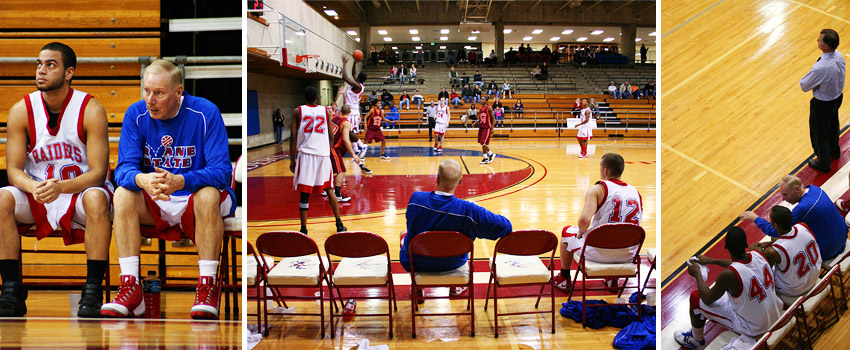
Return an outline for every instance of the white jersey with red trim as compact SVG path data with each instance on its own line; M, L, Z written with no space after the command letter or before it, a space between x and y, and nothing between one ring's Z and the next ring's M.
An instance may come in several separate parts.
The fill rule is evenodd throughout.
M446 131L449 123L450 117L450 110L448 105L438 105L435 120L435 126L434 128L435 132L442 133L444 134Z
M791 231L779 237L772 245L780 257L780 262L773 268L777 293L789 296L800 296L813 288L818 279L822 263L822 259L815 239L809 228L803 223L798 223L792 227Z
M360 103L362 95L365 89L364 85L360 84L360 93L354 93L351 86L348 86L345 92L344 97L344 103L350 107L350 113L348 119L352 126L352 131L359 134L360 114Z
M619 180L603 180L596 183L602 185L605 191L605 196L603 201L599 206L592 220L588 230L590 230L603 224L612 223L629 223L641 225L642 219L642 199L637 189L633 186L625 183Z
M763 333L778 320L782 309L782 303L776 294L773 272L765 257L759 251L748 251L748 261L735 261L728 267L734 272L742 287L740 292L736 295L730 294L730 303L734 311L745 321L742 326L748 328L745 330L736 330L736 332L744 334L759 334Z
M83 132L84 111L92 96L84 92L70 89L63 103L55 128L51 129L48 124L49 116L40 91L36 91L24 97L28 115L28 125L29 135L27 157L24 170L33 180L38 181L54 178L65 180L71 179L89 171L86 149L86 141ZM61 226L64 231L80 227L72 224L71 220L74 214L74 205L78 199L79 193L69 194L60 194L53 202L42 204L35 202L31 195L27 194L37 226L37 235L40 239ZM110 182L106 181L103 186L111 193L113 188ZM49 223L50 227L44 226L44 219Z
M301 122L297 134L297 148L299 153L304 153L319 156L330 156L330 147L329 134L331 131L329 124L332 118L328 113L328 109L324 106L318 105L313 106L309 105L299 105Z

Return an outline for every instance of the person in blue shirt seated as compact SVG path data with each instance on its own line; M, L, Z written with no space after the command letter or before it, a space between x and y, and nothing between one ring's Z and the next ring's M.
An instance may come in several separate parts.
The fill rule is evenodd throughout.
M160 239L180 240L184 235L194 241L198 254L199 278L196 290L195 304L191 309L191 317L197 319L218 319L219 291L216 281L223 234L223 217L232 216L236 208L235 194L230 186L232 170L224 121L218 108L208 100L190 95L184 91L182 73L173 63L157 59L149 65L144 74L143 100L132 104L126 111L122 124L115 178L118 187L114 195L114 231L122 282L114 301L101 307L101 315L108 317L134 317L145 313L139 276L141 230Z
M391 128L395 128L395 122L400 120L400 116L399 111L397 107L391 103L390 102L391 109L390 107L390 111L386 113L385 118L387 122L385 122L385 127Z
M406 271L410 272L409 245L413 237L423 232L430 231L456 231L466 235L472 239L479 238L497 240L512 232L512 226L509 220L502 215L498 215L472 202L460 199L454 196L455 191L462 179L462 169L460 163L452 159L446 159L441 162L437 176L437 190L429 192L419 191L412 194L407 207L406 217L407 231L402 233L402 245L400 253L400 263ZM415 270L423 272L437 272L450 271L458 268L465 264L469 257L465 255L456 257L440 258L415 257ZM449 292L453 295L463 294L467 289L455 287ZM416 292L422 295L422 289Z
M803 188L802 182L798 177L791 175L786 175L779 181L779 191L785 201L796 205L792 210L792 225L802 222L808 226L814 236L824 262L834 258L844 251L846 242L848 238L848 229L844 219L827 194L820 188L814 185L808 185ZM747 211L739 215L741 219L755 222L764 234L773 237L779 237L779 234L768 221L760 217L752 211Z

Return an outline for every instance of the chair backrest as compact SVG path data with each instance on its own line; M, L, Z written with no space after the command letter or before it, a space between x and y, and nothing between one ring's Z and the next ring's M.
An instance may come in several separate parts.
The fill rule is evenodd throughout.
M458 256L473 252L474 247L473 242L470 238L463 234L453 231L427 231L419 234L412 238L409 248L412 263L412 255L416 255L439 258Z
M610 224L603 224L585 233L585 245L588 246L603 249L619 249L632 247L637 245L638 251L645 238L645 231L641 226L628 223L614 223Z
M327 254L343 257L357 258L373 256L383 254L387 254L389 250L387 242L380 236L370 232L342 232L331 235L325 241L324 246Z
M234 168L232 176L232 188L235 188L236 183L244 183L245 172L244 155L241 155L236 162Z
M318 254L318 247L314 241L309 237L299 232L293 231L277 231L273 232L267 232L260 235L256 241L256 249L263 255L269 255L277 257L294 257L312 254Z
M552 232L545 230L516 230L498 240L495 249L496 253L515 255L539 255L556 250L558 243L558 239Z

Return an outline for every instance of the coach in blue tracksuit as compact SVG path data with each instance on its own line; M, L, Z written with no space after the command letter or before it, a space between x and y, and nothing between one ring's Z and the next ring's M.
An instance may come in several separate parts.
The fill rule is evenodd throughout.
M124 116L119 144L119 156L114 179L119 187L114 194L114 234L118 250L122 284L115 299L101 308L101 315L108 317L133 317L145 312L139 280L140 224L145 226L145 232L166 240L179 240L182 234L193 240L198 252L199 276L194 305L191 309L191 317L198 319L218 319L219 290L215 282L223 232L223 217L234 214L236 206L234 191L230 188L231 171L226 130L220 110L206 99L189 95L183 89L181 71L169 61L157 60L149 65L144 74L144 99L130 106Z
M429 192L415 192L411 197L406 211L407 233L404 237L400 255L400 261L405 270L410 271L409 244L413 237L425 231L455 231L465 234L472 239L481 238L496 240L511 232L512 226L509 220L503 216L495 214L471 202L460 199L453 195L456 188L460 183L462 175L460 165L456 160L448 159L440 163L437 179L437 191ZM468 262L468 255L454 257L444 258L434 258L416 257L416 271L429 272L437 272L453 270Z
M798 177L791 175L786 175L779 181L779 191L785 201L796 205L792 210L792 223L796 224L801 222L806 224L814 235L824 261L832 259L839 255L845 248L848 231L845 221L827 194L820 188L814 185L802 186L802 182ZM749 210L741 215L742 219L755 222L765 235L777 238L779 235L769 222Z

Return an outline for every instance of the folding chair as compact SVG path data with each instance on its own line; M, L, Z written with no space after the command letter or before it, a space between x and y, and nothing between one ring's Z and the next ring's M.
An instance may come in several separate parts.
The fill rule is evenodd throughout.
M429 316L452 316L469 315L471 319L471 336L475 336L474 294L473 283L473 270L472 258L474 254L474 248L473 241L468 237L458 232L448 231L426 231L412 238L409 248L411 285L412 331L412 337L416 338L416 317ZM456 313L424 314L418 314L418 299L438 299L437 298L468 299L467 312ZM454 270L442 272L415 272L415 256L437 258L443 258L460 256L469 254L468 262ZM456 296L441 297L429 296L419 296L417 292L421 286L434 287L468 287L468 297Z
M802 326L805 331L807 342L811 346L827 328L839 320L838 304L839 300L835 294L835 288L832 288L831 281L839 269L839 265L834 265L825 276L820 279L812 290L803 297L797 308L797 314L802 322Z
M383 287L387 288L387 296L369 296L347 297L351 299L386 299L388 303L388 312L379 314L357 314L358 317L367 316L389 316L389 338L393 339L393 311L397 311L397 307L388 246L386 242L382 237L370 232L342 232L330 236L326 240L324 245L328 261L332 261L331 256L342 257L341 261L335 267L331 263L329 276L331 292L330 291L331 304L336 308L334 295L332 290L335 289L342 306L345 299L341 295L340 288L360 288ZM332 309L330 313L331 333L331 338L335 338L335 327L334 318L343 317Z
M255 289L255 297L247 297L247 300L257 300L257 314L249 313L246 316L257 316L257 320L258 330L262 331L263 327L262 318L263 312L267 307L263 301L267 286L267 273L271 270L270 266L274 266L274 259L271 257L266 257L261 261L252 244L247 241L247 254L251 254L254 258L247 260L245 267L245 273L248 289ZM277 303L280 307L282 301L282 306L287 307L285 301L277 299Z
M605 291L611 290L607 287L597 288L587 288L586 283L587 279L602 279L625 278L622 287L617 286L618 292L617 297L621 296L627 284L629 278L635 277L638 281L639 288L640 262L639 252L645 237L645 230L638 225L626 223L614 223L601 225L585 233L585 243L581 250L580 256L578 260L578 271L582 277L581 290L582 300L582 325L586 328L586 312L588 307L615 305L633 305L638 306L638 318L642 318L640 303L640 299L633 303L628 303L592 305L586 305L586 292L594 290ZM599 263L585 259L585 253L588 247L596 249L620 249L635 248L634 256L627 262L619 263ZM571 300L572 295L577 289L578 272L573 281L568 300Z
M484 310L486 311L490 297L490 288L493 284L495 338L499 337L498 320L500 316L550 313L552 318L552 334L555 334L555 309L554 286L554 255L558 245L558 239L552 232L544 230L518 230L503 237L497 242L494 253L490 260L491 265ZM498 291L500 287L522 287L541 285L540 292L536 294L509 296L505 296L501 298L513 298L537 296L536 308L538 308L545 286L550 286L551 309L547 311L534 311L507 313L499 314L498 303ZM548 265L544 265L539 255L550 252Z
M846 309L849 301L850 303L850 293L847 292L850 287L850 262L850 238L845 243L845 247L844 251L834 258L822 261L821 277L825 276L829 270L837 264L841 267L836 271L835 276L841 296L842 308Z
M260 261L264 261L266 255L283 258L265 276L267 287L271 288L273 292L271 296L261 293L261 299L280 301L285 297L289 299L302 300L315 300L319 302L319 313L285 313L289 315L320 316L321 328L321 338L324 338L325 330L324 315L324 296L323 283L327 282L327 272L328 260L320 255L318 247L312 239L299 232L289 231L266 232L257 238L256 249L260 254ZM318 296L300 296L294 295L284 296L279 288L318 288ZM270 312L266 310L263 317L266 327L264 335L268 335L269 324L268 319L269 314L285 314Z
M769 332L765 333L759 340L753 349L759 350L798 349L804 349L806 344L804 340L802 324L797 322L796 313L797 308L802 299L801 299L789 307L771 327Z
M647 287L648 282L651 278L651 274L656 267L656 248L650 248L647 252L647 259L650 263L650 269L647 274L645 281L640 291L640 295L644 295L645 288L656 289L656 286Z
M239 292L241 292L241 281L238 277L238 270L237 257L241 255L241 252L237 250L236 239L242 239L242 220L244 215L242 206L237 206L234 217L228 217L223 219L223 233L222 252L220 256L220 268L219 275L222 281L221 290L223 294L222 298L225 302L224 313L230 316L230 311L231 299L233 304L233 315L239 315ZM241 186L245 177L244 156L240 156L234 166L232 178L231 186L237 194L237 200L241 202L238 196L241 192Z

